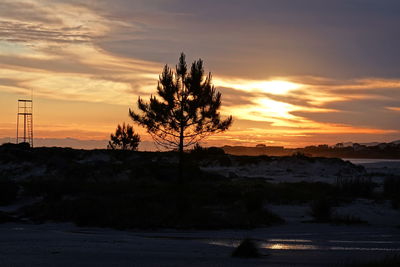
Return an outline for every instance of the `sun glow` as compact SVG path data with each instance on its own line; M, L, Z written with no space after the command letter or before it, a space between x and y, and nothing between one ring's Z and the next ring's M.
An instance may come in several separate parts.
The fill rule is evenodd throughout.
M218 79L213 80L217 86L225 87L248 92L256 92L272 94L277 95L283 95L295 90L301 89L301 84L291 82L282 80L259 81L247 80L240 80Z
M293 105L286 103L273 100L265 98L261 99L257 99L258 105L258 111L263 114L267 114L271 117L277 118L281 118L290 119L295 117L289 113L295 110L296 109Z

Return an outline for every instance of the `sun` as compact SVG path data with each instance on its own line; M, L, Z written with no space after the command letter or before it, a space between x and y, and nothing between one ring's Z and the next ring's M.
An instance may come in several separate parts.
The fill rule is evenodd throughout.
M280 94L286 94L291 91L296 90L300 88L300 85L298 84L286 81L278 80L274 80L270 81L267 81L258 83L254 83L251 87L259 89L262 91L266 93L282 95Z
M266 121L271 123L275 126L289 126L292 124L288 121L299 118L290 113L298 109L295 105L274 99L270 95L288 95L293 91L301 89L304 86L301 84L279 79L261 80L217 79L214 83L218 86L234 89L249 93L249 100L251 100L251 104L240 105L233 107L229 106L229 112L234 116L242 119L254 121Z

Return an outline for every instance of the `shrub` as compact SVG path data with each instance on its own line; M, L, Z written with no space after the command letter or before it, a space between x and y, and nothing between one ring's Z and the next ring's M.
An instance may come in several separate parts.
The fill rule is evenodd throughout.
M0 177L0 206L9 204L16 200L19 189L18 185L14 182L10 180L3 177Z
M384 179L384 193L387 197L392 198L400 197L400 176L389 176Z
M370 177L365 177L361 176L352 178L348 177L343 177L339 176L336 180L336 190L337 188L339 194L348 197L361 197L368 198L372 197L374 188L375 188L376 184L373 183Z
M258 191L252 192L254 191L250 192L243 193L242 200L245 206L246 211L249 212L254 212L263 210L264 206L264 202L265 202L263 193L262 191Z
M17 220L9 214L5 212L0 211L0 223L14 222Z
M266 159L264 157L256 156L236 156L235 159L235 161L239 166L254 165L261 163L261 162Z
M286 182L284 183L275 184L269 183L265 183L267 199L270 202L282 204L305 203L328 196L333 197L335 193L335 190L333 186L329 184L320 182L302 182L290 183Z
M350 215L338 215L336 214L332 216L331 221L331 222L335 224L354 225L364 224L368 224L369 223L356 216Z
M206 149L199 144L198 143L193 146L193 147L190 151L191 154L200 154L204 153Z
M64 181L44 181L36 185L42 191L30 190L44 193L45 197L42 202L23 209L24 214L36 221L54 220L59 221L72 221L83 226L89 226L112 227L120 229L125 228L187 228L210 229L233 228L248 228L266 226L282 223L283 221L280 217L263 208L263 199L262 192L256 192L254 187L243 187L228 180L189 180L183 185L177 185L168 181L137 179L137 180L113 182L95 182L89 183L85 182L77 183L68 189L68 183ZM54 197L50 197L49 192L57 192ZM46 188L46 183L50 184Z
M390 176L385 178L384 183L384 193L385 197L391 200L392 207L395 209L399 209L400 205L400 176Z
M326 198L323 198L316 200L311 203L311 211L310 213L313 218L314 216L315 221L318 222L327 222L331 221L333 209L331 201Z
M247 238L242 241L237 248L236 247L232 254L232 257L249 258L257 258L261 256L261 255L255 242L250 239Z

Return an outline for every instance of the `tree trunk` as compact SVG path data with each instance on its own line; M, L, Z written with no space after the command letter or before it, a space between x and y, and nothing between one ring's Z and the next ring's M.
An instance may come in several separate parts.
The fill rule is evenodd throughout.
M183 127L181 127L180 134L179 152L179 172L178 181L181 185L183 182L183 157L184 159L183 143L184 139L183 134Z
M180 106L181 117L180 122L180 134L179 139L180 137L179 148L179 175L178 180L179 184L183 184L183 168L184 152L183 147L184 149L184 128L185 130L184 123L184 118L183 120L184 114L184 101L186 96L185 95L185 85L184 81L186 77L182 76L182 89L181 93L182 93L181 97Z

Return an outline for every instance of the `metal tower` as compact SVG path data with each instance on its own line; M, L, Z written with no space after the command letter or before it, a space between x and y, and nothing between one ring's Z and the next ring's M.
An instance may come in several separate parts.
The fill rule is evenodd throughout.
M30 144L31 147L33 147L33 101L31 100L19 99L18 102L17 123L17 132L16 141L17 145L20 141L22 138L22 142L26 142ZM20 124L20 117L24 118L23 119L23 137L20 137L20 132L19 128Z

